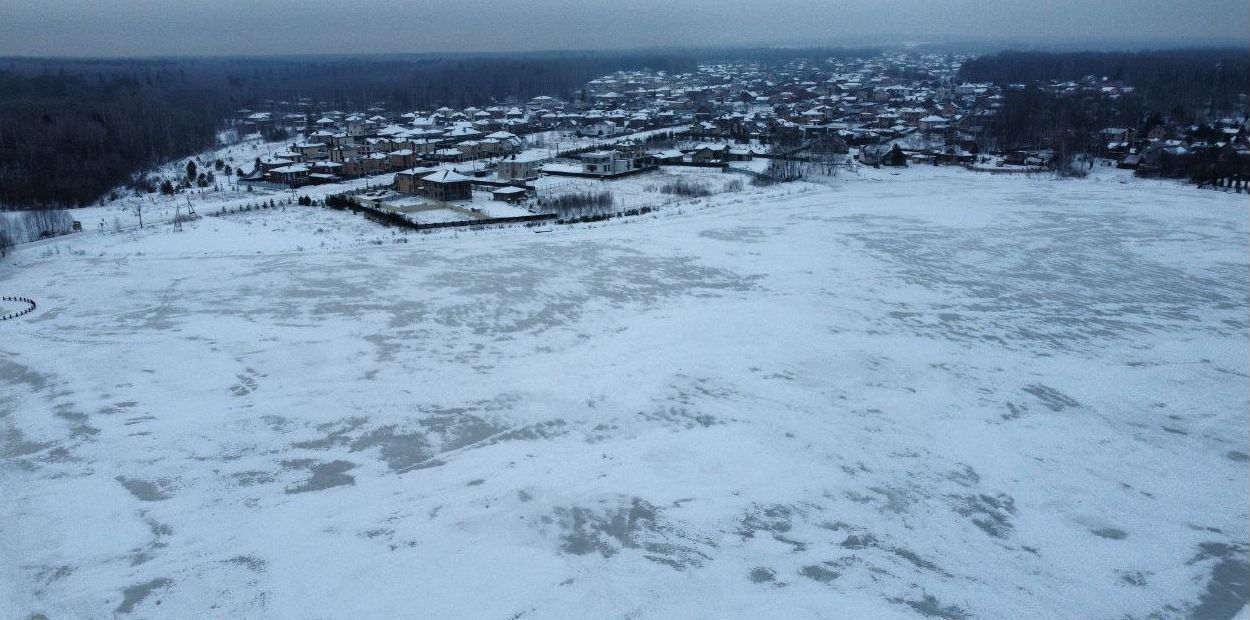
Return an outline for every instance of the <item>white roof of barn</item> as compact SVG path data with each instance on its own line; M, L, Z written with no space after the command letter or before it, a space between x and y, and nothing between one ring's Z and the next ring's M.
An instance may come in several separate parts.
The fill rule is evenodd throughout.
M282 174L289 174L307 172L311 168L306 164L292 164L294 165L285 166L273 169L271 172L276 172Z
M423 180L438 183L469 182L469 178L450 170L443 170L422 178Z
M416 167L407 169L397 173L397 175L418 176L425 176L430 174L439 170L438 168L432 167Z
M531 162L543 162L552 158L546 150L535 150L518 153L514 156L505 159L502 163L506 163L511 161L524 163Z

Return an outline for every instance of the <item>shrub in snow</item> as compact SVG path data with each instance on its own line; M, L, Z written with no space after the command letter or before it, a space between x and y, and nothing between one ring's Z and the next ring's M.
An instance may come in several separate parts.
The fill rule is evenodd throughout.
M705 183L683 179L679 179L666 183L660 187L660 191L665 194L675 195L687 197L706 197L712 195L712 191Z
M591 191L562 194L558 196L540 198L538 203L544 212L556 212L561 219L574 219L592 216L600 216L605 215L614 207L615 199L611 191L604 190L596 192Z

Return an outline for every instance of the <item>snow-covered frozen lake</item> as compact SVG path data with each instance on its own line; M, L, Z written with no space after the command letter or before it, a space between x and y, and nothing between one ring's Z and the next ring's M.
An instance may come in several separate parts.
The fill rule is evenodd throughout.
M0 326L0 610L3 617L336 618L1227 618L1246 613L1249 402L1247 339L1250 219L1246 197L1104 174L1079 182L916 169L721 195L649 216L534 235L529 229L416 235L407 240L347 213L294 208L200 220L182 231L95 232L25 250L0 265L0 293L35 298L38 311Z

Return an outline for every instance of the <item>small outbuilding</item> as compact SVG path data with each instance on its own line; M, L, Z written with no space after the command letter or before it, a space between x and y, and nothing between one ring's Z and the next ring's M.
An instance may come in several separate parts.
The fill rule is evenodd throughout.
M491 192L493 200L502 201L512 203L518 202L525 199L528 195L528 190L521 187L512 186L495 189Z
M653 151L648 154L655 163L659 165L670 164L681 164L685 155L682 151L674 149L669 150Z

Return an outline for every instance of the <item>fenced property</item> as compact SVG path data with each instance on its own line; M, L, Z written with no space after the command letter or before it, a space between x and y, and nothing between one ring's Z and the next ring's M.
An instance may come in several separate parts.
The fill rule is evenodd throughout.
M974 164L964 164L963 167L968 170L976 172L981 172L993 174L1031 174L1048 173L1053 171L1047 168L1037 166L1021 167L1017 166L1009 167L997 167L981 166Z
M25 315L35 310L37 306L35 301L26 297L14 296L3 296L0 300L7 302L17 302L26 304L27 307L19 311L9 313L4 315L0 315L0 321L14 319Z
M327 208L342 210L349 210L354 213L358 213L383 225L400 227L418 231L436 229L458 227L476 227L523 223L529 225L538 222L557 218L556 214L538 214L504 217L483 217L478 219L435 222L414 222L406 217L403 213L383 208L375 201L361 201L345 194L329 195L324 203Z

